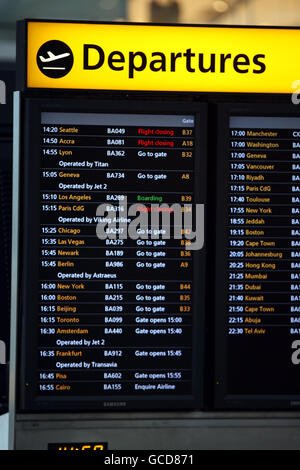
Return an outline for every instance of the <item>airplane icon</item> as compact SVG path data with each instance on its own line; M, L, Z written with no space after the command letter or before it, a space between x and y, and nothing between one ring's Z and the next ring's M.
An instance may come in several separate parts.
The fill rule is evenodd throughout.
M62 58L67 57L71 54L69 53L65 53L57 55L53 54L51 51L47 51L48 55L47 59L42 56L39 56L41 61L44 62L51 62L55 60L61 59Z
M55 61L66 57L70 56L70 53L64 53L56 55L51 52L52 51L47 51L48 55L46 58L40 55L39 57L41 61L41 62L46 63ZM43 69L56 69L65 70L65 67L49 67L43 66Z

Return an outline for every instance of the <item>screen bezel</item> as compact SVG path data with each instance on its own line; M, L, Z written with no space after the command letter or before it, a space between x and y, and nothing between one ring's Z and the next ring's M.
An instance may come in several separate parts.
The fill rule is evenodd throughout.
M201 184L196 184L198 178L194 178L195 203L206 203L206 105L202 103L187 103L171 100L127 100L128 96L123 96L123 99L108 99L101 96L81 97L76 98L70 94L51 94L47 99L44 92L41 96L27 92L22 94L21 117L22 128L20 173L21 177L20 188L20 275L21 279L19 292L20 306L18 317L18 335L17 412L41 412L54 411L58 412L87 411L169 410L176 409L188 410L201 409L204 382L203 370L205 296L205 248L194 254L194 284L193 295L196 296L193 317L194 324L193 335L194 348L193 355L193 396L179 396L173 398L166 396L163 400L159 397L149 400L133 397L126 399L114 395L96 399L80 398L71 400L69 396L58 399L54 397L46 397L42 400L36 400L31 385L33 378L37 356L34 349L34 342L31 336L38 326L30 312L32 304L38 301L36 285L38 273L39 230L34 228L39 226L38 216L39 212L39 186L40 170L39 166L40 138L40 119L42 111L50 111L132 113L195 114L195 134L197 153L203 154L203 158L195 158L195 175L199 175ZM106 409L104 402L117 402L121 405Z
M229 365L227 359L227 340L225 331L227 327L226 316L226 281L226 258L225 254L227 249L226 239L224 235L227 216L225 201L227 197L226 188L226 183L228 176L227 155L223 153L228 151L229 145L230 116L295 117L300 115L300 108L291 102L279 104L271 103L237 103L217 104L217 111L218 141L216 150L217 156L216 185L216 217L215 230L216 244L215 275L214 284L216 293L214 308L214 333L215 337L214 350L214 409L219 410L253 410L257 409L264 410L295 410L300 408L300 395L264 394L250 395L227 394L227 375L226 370Z

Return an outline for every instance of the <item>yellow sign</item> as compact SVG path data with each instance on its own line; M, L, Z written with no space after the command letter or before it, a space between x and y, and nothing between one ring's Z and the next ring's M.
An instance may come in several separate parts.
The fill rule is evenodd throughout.
M300 29L278 28L198 26L127 24L118 23L112 24L28 21L27 28L27 87L42 88L104 90L182 91L187 92L283 93L292 93L292 85L295 80L300 79Z

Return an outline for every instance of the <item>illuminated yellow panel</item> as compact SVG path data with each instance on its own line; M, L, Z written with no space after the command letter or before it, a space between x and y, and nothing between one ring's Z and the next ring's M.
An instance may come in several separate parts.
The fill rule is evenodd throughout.
M293 29L222 27L170 26L142 25L33 22L28 22L27 72L27 87L43 88L113 90L178 91L203 92L293 93L292 83L300 78L299 52L300 30ZM44 72L56 66L58 70L63 69L64 57L50 50L48 55L47 45L38 55L41 45L54 40L64 42L73 52L73 65L69 72L59 78L48 77ZM41 56L40 61L40 68L36 59ZM42 67L48 67L43 73Z

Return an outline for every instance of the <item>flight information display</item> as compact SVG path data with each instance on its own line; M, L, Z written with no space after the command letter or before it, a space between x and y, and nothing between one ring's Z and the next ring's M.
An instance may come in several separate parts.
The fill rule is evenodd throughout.
M299 380L300 354L300 116L293 114L281 114L263 115L261 109L258 114L241 115L240 109L236 114L227 111L221 118L228 124L225 131L226 144L219 155L223 162L220 167L219 219L223 224L223 242L217 234L219 248L224 254L219 253L216 289L219 289L220 296L216 303L216 323L220 341L216 348L217 361L216 388L216 402L218 407L233 408L264 407L287 408L300 406L300 384Z
M200 377L199 326L204 315L198 282L201 271L198 254L190 250L185 236L193 227L179 227L180 238L174 236L176 223L173 205L179 206L182 214L199 200L201 183L205 176L201 171L199 144L200 140L199 109L157 112L135 112L128 106L119 112L81 110L33 108L32 115L39 120L39 134L32 131L27 148L36 167L24 190L32 204L32 225L26 240L30 269L25 273L23 282L32 286L31 294L25 295L23 318L25 331L23 339L24 359L21 374L24 391L19 409L147 409L194 408L199 406L201 383ZM158 226L152 223L156 215L161 219Z

